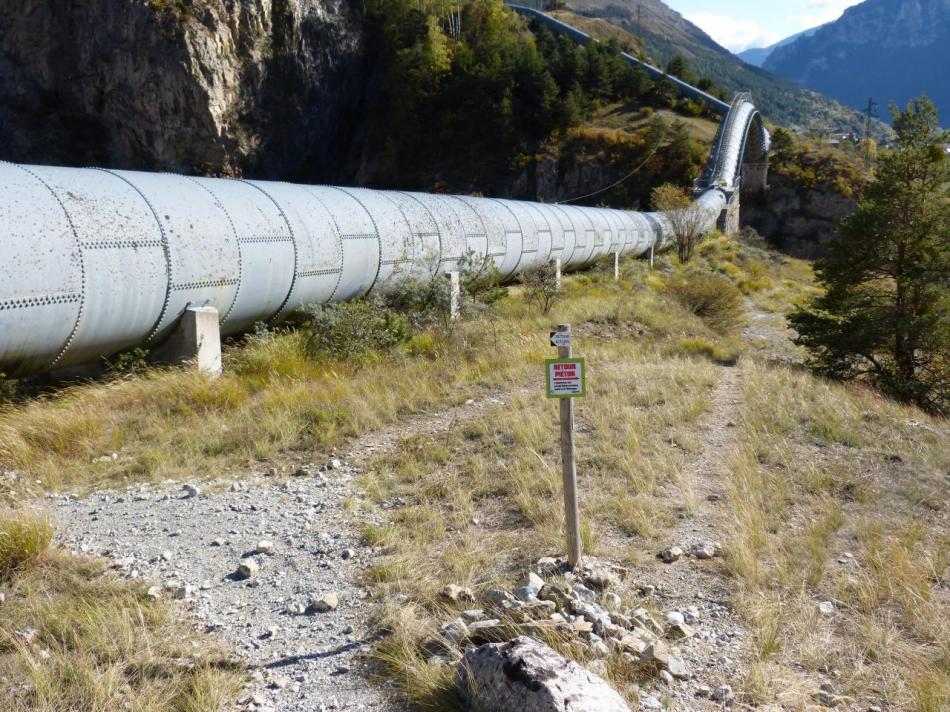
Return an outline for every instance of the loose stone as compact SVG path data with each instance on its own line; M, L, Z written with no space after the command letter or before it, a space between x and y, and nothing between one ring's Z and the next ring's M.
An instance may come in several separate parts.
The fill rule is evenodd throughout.
M712 698L717 701L727 701L732 699L733 693L731 686L727 685L724 685L717 687L713 693Z
M311 602L306 612L324 613L336 610L339 604L339 599L337 595L333 593L329 593Z
M259 565L252 559L247 559L240 563L236 572L236 577L240 579L252 579L259 571Z
M668 624L673 626L685 623L685 618L683 614L678 611L671 611L666 614L666 619Z
M474 594L471 589L452 584L448 584L442 591L442 596L454 602L465 601L469 601L474 602L475 598Z
M696 559L706 560L714 558L718 554L719 547L717 543L709 541L704 541L693 545L691 549L691 553Z

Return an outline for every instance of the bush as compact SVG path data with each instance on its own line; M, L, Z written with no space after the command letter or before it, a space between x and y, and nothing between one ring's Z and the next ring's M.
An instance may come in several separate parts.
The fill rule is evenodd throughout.
M704 209L694 201L688 191L674 184L664 184L651 191L651 203L653 210L665 213L672 227L677 254L681 264L691 261L696 248L707 234L709 217Z
M383 292L374 299L382 308L399 315L409 326L411 331L418 331L435 328L447 331L451 328L451 316L449 312L450 292L449 280L442 278L427 278L417 279L413 278L400 281L387 287Z
M148 349L140 347L135 347L121 352L103 360L107 370L112 373L128 375L138 373L147 368L148 364L149 353Z
M476 316L485 309L497 306L507 295L508 291L506 287L502 285L502 277L491 255L479 255L470 249L459 262L458 268L463 299L463 305L474 311Z
M5 581L15 572L33 563L48 550L53 536L52 526L46 518L36 513L23 510L0 512L0 581Z
M717 276L695 273L691 273L669 279L665 285L666 292L699 317L712 329L720 333L727 333L737 330L742 322L745 310L743 295L736 286L726 279Z
M557 269L554 262L546 262L527 268L520 273L521 282L524 286L524 294L526 301L537 306L544 315L548 314L556 301L561 298L562 292L557 277Z
M680 353L689 356L698 356L709 360L717 364L730 366L735 365L738 360L738 354L734 349L714 343L702 338L696 337L679 340L674 348L670 349L670 353Z
M308 350L313 357L351 362L359 362L370 360L377 355L389 351L410 339L412 330L406 320L379 297L371 297L354 301L333 304L308 306L306 312L310 318L310 332L307 343Z

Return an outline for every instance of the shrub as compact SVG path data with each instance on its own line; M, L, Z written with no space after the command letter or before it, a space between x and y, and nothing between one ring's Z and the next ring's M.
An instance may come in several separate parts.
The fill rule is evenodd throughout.
M460 282L464 303L478 312L487 307L493 307L499 304L507 295L508 290L502 283L502 276L490 254L480 255L470 249L459 262Z
M16 380L8 377L6 373L0 371L0 403L7 401L13 400L17 392L18 385Z
M53 536L52 526L46 518L36 513L22 510L0 512L0 581L6 580L16 571L30 565L48 550Z
M527 268L519 274L524 288L524 293L526 301L537 306L544 315L548 314L555 303L562 295L561 287L558 283L556 265L552 262L546 262Z
M313 357L352 362L368 361L380 353L387 352L410 339L411 328L405 319L390 307L378 296L353 301L333 304L308 306L306 311L310 318L310 332L307 344L308 350Z
M149 351L145 348L139 347L134 347L114 355L107 359L103 359L105 366L109 372L120 374L132 374L140 372L148 366Z
M696 248L708 232L709 217L704 209L692 199L689 192L674 184L664 184L654 189L651 194L651 205L655 211L664 212L671 225L679 261L684 264L691 260Z
M726 279L717 276L695 273L690 273L667 280L666 291L684 306L702 319L711 328L720 333L735 331L741 325L744 313L743 295L736 286Z
M690 356L698 356L722 365L735 365L739 357L735 350L699 337L681 339L671 351L673 353L680 353Z
M438 328L448 331L451 326L451 316L449 312L450 284L447 279L425 279L407 279L388 286L376 299L383 308L401 316L413 331Z

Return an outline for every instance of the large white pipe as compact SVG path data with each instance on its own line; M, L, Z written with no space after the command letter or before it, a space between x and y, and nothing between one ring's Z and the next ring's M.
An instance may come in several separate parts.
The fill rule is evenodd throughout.
M455 269L466 252L490 256L506 279L533 265L559 258L565 271L583 268L614 252L640 255L673 239L669 220L661 214L482 198L110 170L68 168L0 163L0 371L14 377L83 363L138 345L154 345L168 335L187 306L212 306L219 310L222 334L242 332L258 321L277 321L302 305L353 299L407 276L432 277ZM712 169L718 180L697 198L712 226L728 202L722 177L737 177L751 124L748 100L741 100L730 111Z

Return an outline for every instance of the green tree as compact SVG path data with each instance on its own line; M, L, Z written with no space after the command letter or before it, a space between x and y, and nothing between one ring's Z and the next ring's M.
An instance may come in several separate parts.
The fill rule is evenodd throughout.
M793 159L795 146L794 141L790 132L783 128L777 128L773 133L771 139L771 149L773 162L778 166L786 166Z
M897 139L895 150L880 158L876 179L867 187L858 210L841 222L836 236L827 244L827 256L817 263L818 278L827 291L810 305L792 315L792 323L799 333L798 342L810 350L812 365L824 374L841 379L867 378L889 394L937 413L950 413L950 174L950 162L942 145L948 138L938 130L937 110L927 98L912 101L903 113L891 107Z
M678 78L688 83L695 83L695 79L693 76L686 58L682 54L677 54L667 63L667 74Z

